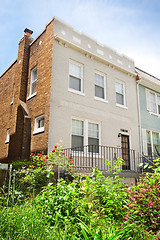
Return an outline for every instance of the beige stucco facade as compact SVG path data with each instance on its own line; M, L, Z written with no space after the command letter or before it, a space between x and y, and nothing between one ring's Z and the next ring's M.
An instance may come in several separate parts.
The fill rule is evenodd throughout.
M117 136L120 133L129 135L130 148L139 152L139 139L138 108L136 86L136 75L133 61L125 56L119 54L113 50L96 42L95 40L83 34L76 31L71 27L63 23L63 22L55 18L54 32L53 59L51 87L50 111L48 148L50 152L54 146L62 140L61 144L65 147L71 147L72 119L78 119L99 124L99 144L107 146L121 147L121 138ZM69 61L74 61L82 66L83 71L82 76L82 92L77 92L69 88ZM105 76L105 88L106 98L105 100L96 98L95 96L94 73L99 72ZM125 87L124 90L125 104L122 106L116 104L116 99L115 82L117 81L123 83Z

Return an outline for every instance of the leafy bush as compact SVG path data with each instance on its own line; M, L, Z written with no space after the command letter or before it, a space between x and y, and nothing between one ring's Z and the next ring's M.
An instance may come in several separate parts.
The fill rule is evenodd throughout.
M160 175L159 170L160 172L160 167L159 167L154 170L154 173L146 173L146 175L137 186L132 186L126 190L130 199L130 202L126 205L128 205L127 210L126 219L132 221L143 224L149 230L155 231L155 232L160 230Z

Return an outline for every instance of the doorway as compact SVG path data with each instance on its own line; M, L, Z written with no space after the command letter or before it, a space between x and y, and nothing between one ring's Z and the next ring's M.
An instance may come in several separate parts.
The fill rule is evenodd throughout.
M125 170L130 170L130 148L129 141L129 137L130 136L126 135L121 134L121 141L122 157L123 161L124 159L125 165L122 166L122 169Z

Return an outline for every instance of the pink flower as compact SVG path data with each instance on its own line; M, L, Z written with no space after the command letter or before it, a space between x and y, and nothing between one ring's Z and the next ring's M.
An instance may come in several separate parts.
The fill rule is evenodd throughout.
M74 164L73 160L71 163L72 164Z
M30 156L33 156L33 153L31 153Z
M45 162L46 160L47 159L42 160Z
M53 147L56 148L57 148L57 146Z
M81 175L82 174L79 174L79 178Z
M56 154L59 154L59 151L57 151Z
M48 159L48 156L46 154L46 159Z
M63 155L66 155L64 154L66 153L62 152Z
M76 168L76 166L73 167Z
M55 151L53 148L52 152L54 153Z

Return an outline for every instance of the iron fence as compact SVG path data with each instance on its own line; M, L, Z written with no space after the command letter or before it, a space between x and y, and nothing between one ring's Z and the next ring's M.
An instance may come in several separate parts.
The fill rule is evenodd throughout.
M120 165L120 169L125 170L130 170L137 171L137 166L136 161L135 150L129 149L125 149L116 147L102 146L92 145L88 145L86 146L77 147L71 148L63 149L65 156L69 156L73 161L78 171L83 172L91 172L92 168L96 167L101 171L109 171L111 166L111 169L118 157L124 159L124 165ZM106 165L106 161L110 161L110 165ZM127 160L123 158L124 154L125 151L125 156L127 156Z

